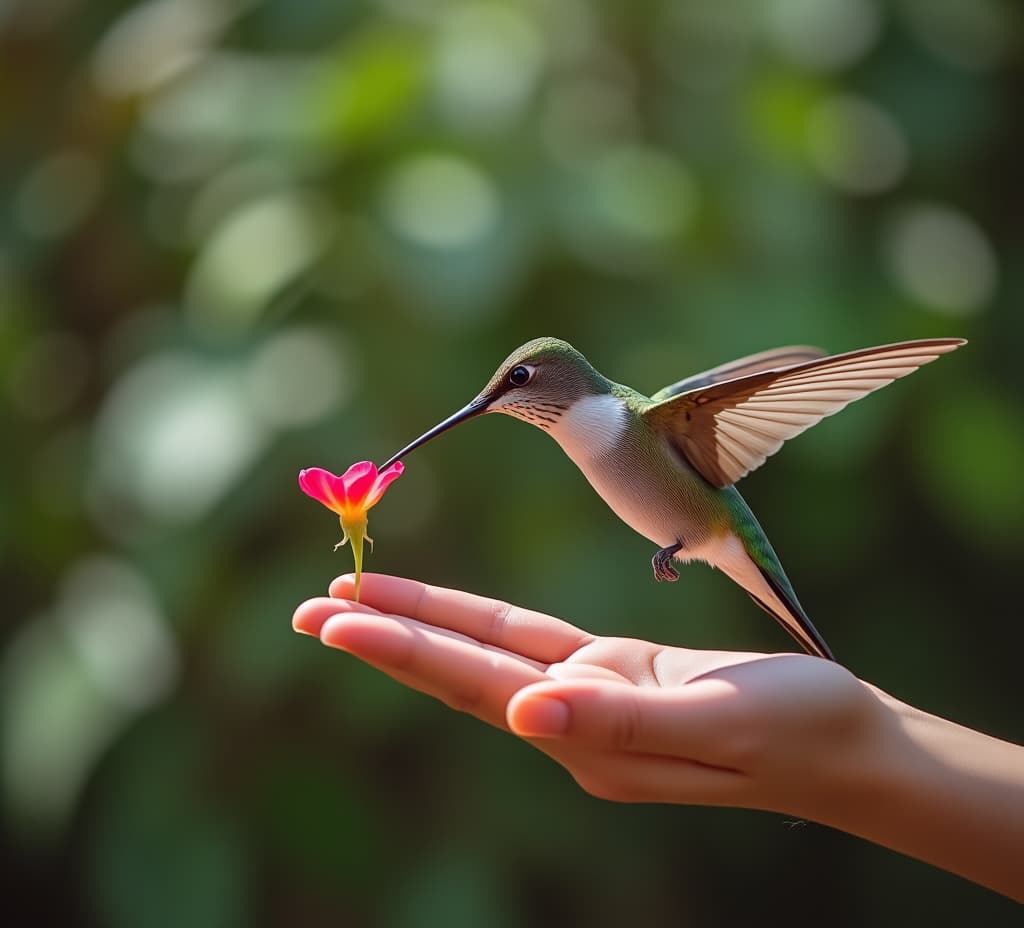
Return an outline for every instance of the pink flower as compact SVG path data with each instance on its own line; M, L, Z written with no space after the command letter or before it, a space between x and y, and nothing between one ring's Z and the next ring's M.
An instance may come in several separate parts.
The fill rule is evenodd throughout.
M355 564L355 598L358 602L362 567L363 539L369 540L372 549L373 539L366 535L368 510L378 503L388 486L404 472L404 465L398 461L379 473L375 464L368 461L353 464L341 477L321 468L310 468L302 470L299 475L299 486L307 495L317 500L339 515L344 535L336 548L351 540Z

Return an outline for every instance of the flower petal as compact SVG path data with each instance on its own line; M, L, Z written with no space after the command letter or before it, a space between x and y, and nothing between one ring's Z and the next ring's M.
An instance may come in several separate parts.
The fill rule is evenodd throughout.
M346 489L346 502L350 505L362 506L364 499L373 487L378 475L376 465L370 461L364 461L351 465L341 479Z
M366 499L364 505L367 510L376 504L384 494L388 486L404 472L404 464L400 461L393 464L385 470L378 473L377 478Z
M324 469L315 467L302 470L299 475L299 485L303 492L339 514L344 502L345 489L341 478Z

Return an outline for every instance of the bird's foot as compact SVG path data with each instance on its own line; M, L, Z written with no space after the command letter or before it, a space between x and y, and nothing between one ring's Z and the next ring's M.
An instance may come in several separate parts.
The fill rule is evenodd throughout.
M672 564L673 559L675 554L682 549L682 544L678 543L674 545L659 549L652 558L652 563L655 579L660 582L676 582L679 578L679 574Z

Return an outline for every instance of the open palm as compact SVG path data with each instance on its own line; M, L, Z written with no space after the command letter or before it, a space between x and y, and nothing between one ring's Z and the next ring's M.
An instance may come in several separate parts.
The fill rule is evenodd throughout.
M878 736L879 701L873 690L836 664L808 656L696 651L627 638L597 637L559 619L482 597L382 575L368 575L363 578L362 603L351 602L352 577L335 580L328 596L308 600L295 611L294 628L355 656L406 685L429 694L496 727L521 736L564 766L587 792L609 799L752 806L814 816L813 802L803 789L805 765L812 762L819 777L823 761L834 768L825 774L841 778L849 753L864 751L863 738Z

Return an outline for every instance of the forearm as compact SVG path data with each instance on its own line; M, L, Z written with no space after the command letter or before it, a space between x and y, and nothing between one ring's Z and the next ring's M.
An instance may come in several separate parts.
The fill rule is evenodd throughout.
M881 713L878 737L866 740L864 755L850 763L845 775L832 770L832 785L824 784L813 818L955 873L1024 902L1024 747L1004 742L915 709L879 692Z

